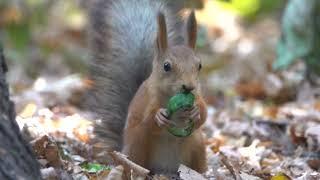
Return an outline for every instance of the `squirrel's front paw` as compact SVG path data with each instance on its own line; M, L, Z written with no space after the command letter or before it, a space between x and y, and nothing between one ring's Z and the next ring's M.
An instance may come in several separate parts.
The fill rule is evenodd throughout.
M155 120L158 126L161 127L168 127L172 125L174 125L174 123L168 119L168 114L166 109L162 108L160 109L159 109L155 116Z
M193 121L195 125L195 129L197 129L201 126L203 122L201 122L200 110L198 106L193 106L191 110L190 111L190 117Z
M189 109L181 110L177 111L175 118L176 116L176 118L181 120L182 121L189 121L187 120L191 119L195 122L197 122L200 118L200 111L198 106L193 106L193 107Z
M193 121L197 123L200 119L200 110L198 106L193 106L190 111L190 117Z

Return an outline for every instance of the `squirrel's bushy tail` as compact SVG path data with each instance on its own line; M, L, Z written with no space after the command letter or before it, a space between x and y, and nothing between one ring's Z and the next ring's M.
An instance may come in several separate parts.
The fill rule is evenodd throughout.
M88 104L91 110L97 114L102 121L95 126L96 135L110 147L110 150L120 150L122 142L122 132L124 127L127 114L127 110L130 102L141 83L148 77L151 72L155 40L157 32L157 15L160 11L166 15L169 43L178 43L183 39L179 36L182 22L177 14L181 7L176 4L171 5L173 1L151 0L94 0L90 7L89 16L89 40L92 58L90 62L90 75L94 83L94 86L88 95Z

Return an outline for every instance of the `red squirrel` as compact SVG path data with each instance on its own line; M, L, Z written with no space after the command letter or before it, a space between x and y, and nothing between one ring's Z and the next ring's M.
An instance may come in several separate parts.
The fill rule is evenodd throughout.
M106 149L121 151L136 163L156 173L176 173L181 163L201 173L206 170L206 158L204 142L200 128L206 118L206 105L202 97L200 88L199 75L201 68L201 61L194 52L197 33L197 24L193 10L185 21L177 14L182 7L170 1L152 0L119 0L115 1L101 0L96 0L91 7L90 14L89 36L92 59L90 66L90 75L95 84L88 97L90 107L96 112L101 119L101 123L96 125L95 132L106 145ZM166 108L169 98L179 92L190 92L194 94L196 99L193 107L187 110L178 111L175 121L169 119ZM175 137L167 131L167 127L179 120L193 119L195 124L193 133L188 137Z

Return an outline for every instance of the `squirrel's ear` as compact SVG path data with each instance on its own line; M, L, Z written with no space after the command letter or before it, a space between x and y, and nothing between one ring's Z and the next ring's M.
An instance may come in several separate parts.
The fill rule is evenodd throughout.
M160 13L159 13L157 18L158 26L157 42L157 49L160 54L164 53L167 48L168 45L167 40L167 31L165 18L164 14Z
M187 42L189 47L193 49L195 48L197 36L197 22L195 16L194 10L193 9L189 16L187 20L186 29L187 27Z

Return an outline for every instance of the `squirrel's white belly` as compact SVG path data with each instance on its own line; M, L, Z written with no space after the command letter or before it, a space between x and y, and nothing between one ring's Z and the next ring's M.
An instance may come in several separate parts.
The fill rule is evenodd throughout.
M155 143L153 146L153 150L152 154L150 154L149 164L151 168L150 170L154 172L165 174L169 174L176 173L178 169L180 164L183 164L188 165L190 162L191 156L188 151L188 149L183 149L184 139L182 138L178 138L168 133L164 133L156 145Z

